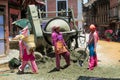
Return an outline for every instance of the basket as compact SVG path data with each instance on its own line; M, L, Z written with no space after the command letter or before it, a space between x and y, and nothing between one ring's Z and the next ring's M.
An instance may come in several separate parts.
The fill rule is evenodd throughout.
M29 49L35 49L36 48L34 36L35 35L31 34L30 35L24 38L23 39L24 42L28 48Z

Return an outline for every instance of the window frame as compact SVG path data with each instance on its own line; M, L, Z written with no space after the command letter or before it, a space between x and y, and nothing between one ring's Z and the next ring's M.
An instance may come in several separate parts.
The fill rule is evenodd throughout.
M57 5L58 1L66 1L66 9L68 12L68 0L56 0L56 11L58 11L58 3ZM58 13L56 13L56 16L58 16ZM67 12L66 17L68 14Z
M3 43L3 49L4 49L3 53L0 53L0 57L1 56L5 54L6 47L5 46L6 42L5 44L6 40L5 42L5 10L6 6L2 5L0 5L0 7L4 9L3 11L0 11L0 16L4 17L1 19L3 19L3 23L0 23L0 27L4 28L3 29L3 35L4 33L3 37L0 37L0 42L2 41ZM2 43L0 43L0 44L1 44Z

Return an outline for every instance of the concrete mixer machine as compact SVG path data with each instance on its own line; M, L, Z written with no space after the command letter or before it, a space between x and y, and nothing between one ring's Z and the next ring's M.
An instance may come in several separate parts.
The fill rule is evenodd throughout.
M55 26L60 26L60 31L61 31L68 46L68 48L69 48L73 47L74 49L79 47L79 44L84 44L85 40L86 40L85 35L85 34L84 29L80 30L79 31L76 25L74 16L73 11L73 10L69 8L68 11L60 10L62 11L56 11L44 12L39 9L34 5L29 5L27 11L28 15L28 19L32 27L31 28L31 34L34 34L35 36L35 41L37 48L37 49L48 50L47 48L53 47L51 45L51 39L52 27ZM51 17L46 17L45 15L45 17L42 15L56 14L56 13L60 14L56 16L49 18ZM72 45L72 44L74 40L74 45ZM71 25L72 22L72 27ZM83 32L84 34L82 34Z

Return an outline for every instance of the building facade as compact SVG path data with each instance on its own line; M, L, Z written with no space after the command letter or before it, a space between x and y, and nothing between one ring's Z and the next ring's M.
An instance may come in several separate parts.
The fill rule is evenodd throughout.
M21 0L0 0L0 28L1 32L0 39L0 43L2 46L1 48L0 46L1 53L0 51L0 55L3 55L8 53L9 49L9 37L13 37L17 34L18 34L19 29L14 25L12 24L13 22L22 18L27 18L27 9L28 5L32 4L36 5L41 11L49 12L47 11L60 11L64 10L68 11L69 8L72 8L74 11L74 15L76 22L77 26L79 24L81 25L83 23L80 23L82 21L80 16L82 15L82 8L83 7L77 8L81 5L82 6L82 0L23 0L25 1ZM57 15L62 15L58 13L53 13L55 14L43 14L44 17L55 17ZM64 15L66 16L69 15L65 13Z
M104 32L106 28L107 29L109 26L110 17L109 16L109 9L110 5L109 0L89 0L88 3L84 4L84 14L86 25L89 26L91 24L96 24L98 28L97 28L102 34L103 30Z
M84 4L84 10L83 8L85 21L88 27L91 23L94 23L98 25L99 26L99 30L102 32L103 32L107 29L112 29L115 34L120 27L120 0L93 0L95 1L91 0L88 0L88 3Z
M8 55L9 47L9 42L8 37L9 39L9 34L8 25L9 27L8 22L9 22L8 17L8 0L0 0L0 57L6 56L7 53Z
M9 19L8 17L9 21L9 36L12 37L13 37L18 34L18 30L17 26L13 25L12 26L12 22L13 22L21 18L21 14L20 3L16 2L18 1L12 0L8 0L8 5L9 3L8 7L8 11Z
M120 0L118 0L118 18L117 29L119 29L120 27Z
M117 24L119 19L118 8L118 0L110 0L110 28L114 30L115 33L117 29Z

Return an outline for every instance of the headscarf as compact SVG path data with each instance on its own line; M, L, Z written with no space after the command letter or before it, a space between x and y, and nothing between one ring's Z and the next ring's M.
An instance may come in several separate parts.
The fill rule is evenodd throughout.
M55 30L55 27L57 26L53 26L52 28L52 32L56 31Z
M58 26L53 26L52 31L52 32L57 31L55 30L61 27Z
M26 37L29 35L29 30L27 25L26 27L21 30L21 34Z
M93 31L97 29L96 28L94 24L91 24L89 28L91 28L89 29Z
M21 30L19 35L16 35L15 38L12 39L16 39L21 40L29 35L29 30L27 25L26 27Z

